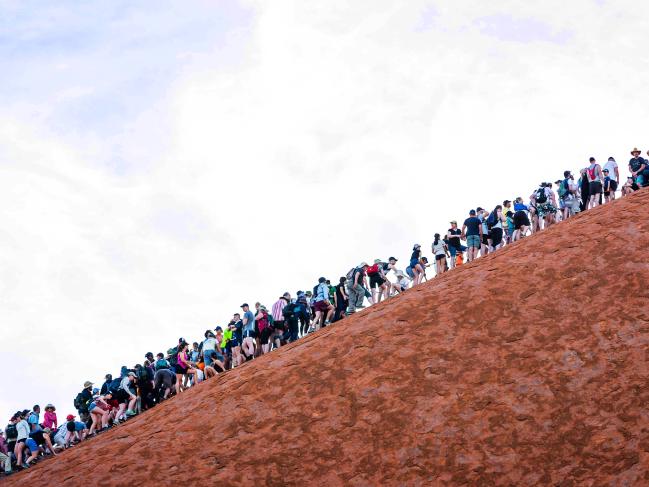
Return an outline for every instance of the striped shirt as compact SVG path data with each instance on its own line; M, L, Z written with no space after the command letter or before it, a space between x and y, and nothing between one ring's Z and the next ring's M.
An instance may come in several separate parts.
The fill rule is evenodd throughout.
M282 312L283 309L287 303L284 299L279 299L278 301L274 303L271 310L271 314L272 316L274 321L284 321L284 318Z

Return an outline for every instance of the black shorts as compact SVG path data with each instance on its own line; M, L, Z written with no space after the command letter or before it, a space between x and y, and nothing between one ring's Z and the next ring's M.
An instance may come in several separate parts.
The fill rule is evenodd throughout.
M528 228L531 224L529 218L524 210L518 210L514 215L513 221L516 230L520 230L522 226L527 226Z
M178 364L174 365L174 370L176 374L185 375L183 374L187 373L187 370L189 370L184 368Z
M608 187L605 187L604 190L605 190L604 193L608 195L610 192L611 191L615 192L617 190L618 186L618 185L617 181L611 180L609 180L608 183Z
M482 238L482 244L485 245L489 245L489 238L490 238L488 234L483 233Z
M260 333L260 340L261 344L265 345L268 344L270 336L272 335L273 331L270 327L265 327Z
M243 332L243 338L248 338L246 337L255 338L256 336L256 332L253 330L248 330Z
M444 254L438 254L440 255L436 255L435 258L438 261L440 261L446 258L446 255Z
M491 232L492 245L495 246L499 245L502 241L503 233L503 229L501 228L493 228L492 227Z
M381 286L385 283L385 279L384 279L380 276L381 275L377 273L375 274L370 274L369 277L369 283L370 289Z
M600 181L590 181L589 184L589 195L591 196L595 195L603 193L602 192L602 185Z
M128 402L129 397L131 396L123 389L119 389L113 396L120 404Z
M282 331L285 329L285 323L282 319L282 321L274 321L273 326L274 329Z

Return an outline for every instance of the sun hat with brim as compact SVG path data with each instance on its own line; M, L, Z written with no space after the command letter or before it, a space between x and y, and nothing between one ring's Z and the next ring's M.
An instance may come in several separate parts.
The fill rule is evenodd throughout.
M45 408L46 410L49 409L56 410L55 406L51 404L47 404Z
M90 381L86 381L85 383L84 381L84 389L85 389L92 386L94 384Z
M633 155L642 153L641 152L641 150L636 147L631 151L632 156Z

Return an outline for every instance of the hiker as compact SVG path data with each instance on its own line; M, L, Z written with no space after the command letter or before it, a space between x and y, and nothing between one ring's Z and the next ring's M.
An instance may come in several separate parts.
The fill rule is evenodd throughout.
M283 309L290 300L290 294L286 292L271 306L271 314L273 321L274 337L274 341L276 348L279 348L284 340L287 332L287 324L282 313Z
M287 324L288 332L287 341L292 342L298 340L299 336L299 322L297 314L298 305L291 300L289 293L285 293L282 297L288 301L282 310L282 315L286 324Z
M627 196L637 190L638 188L637 184L634 182L634 178L631 176L629 176L624 184L621 189L621 192L622 196Z
M157 401L167 399L172 392L176 389L177 378L174 372L166 368L161 368L156 371L154 378L154 393Z
M331 320L334 312L334 308L329 299L329 287L326 283L326 278L320 276L316 289L314 301L315 311L316 315L313 326L314 330L317 330Z
M481 207L477 207L476 212L476 217L480 220L482 228L481 241L480 251L480 255L483 256L487 255L490 251L491 247L491 242L489 233L489 229L487 224L487 220L489 213Z
M205 339L202 343L202 347L203 359L206 367L212 367L213 364L218 365L223 370L225 370L223 362L223 354L217 353L218 341L215 334L210 330L206 330L204 334Z
M578 185L580 193L580 211L587 211L590 199L590 189L589 182L588 178L586 174L586 168L580 169L580 177L578 181Z
M447 246L441 238L439 233L434 233L434 239L432 245L432 252L435 257L436 277L445 272L446 266L446 259L448 252Z
M0 428L0 467L4 472L5 476L8 476L12 474L12 464L8 446L7 442L4 436L4 431Z
M16 428L17 434L14 452L17 464L22 466L24 468L28 468L30 461L25 462L23 456L26 442L29 437L29 426L26 420L25 421L26 413L24 412L17 412L15 416L16 420Z
M258 326L260 345L260 353L264 354L269 352L271 344L269 344L271 335L273 334L273 330L270 324L270 317L267 311L266 307L260 304L257 313L255 317L255 322Z
M92 389L93 383L89 381L85 381L83 390L76 396L74 403L74 405L78 412L80 418L82 422L87 422L89 419L89 415L87 405L92 398Z
M611 156L608 159L603 168L603 173L606 172L608 173L609 182L608 187L608 191L605 190L605 199L607 202L610 201L615 200L616 196L615 194L618 188L620 180L619 168L615 158Z
M424 270L421 265L420 261L421 255L421 245L416 243L413 247L409 268L411 269L413 276L413 281L412 286L414 287L420 283L423 278Z
M135 408L137 400L137 396L131 387L135 387L134 383L136 379L136 373L130 370L125 377L121 379L120 384L115 396L120 405L117 416L118 419L124 414L128 418L136 415Z
M527 212L528 212L528 207L524 205L521 197L517 197L514 204L514 208L515 212L513 216L514 229L514 233L512 239L513 242L517 241L525 236L531 225Z
M250 359L254 358L255 350L255 319L253 314L250 310L248 303L245 303L240 306L243 311L243 316L242 320L243 328L243 336L242 349L243 355Z
M487 224L490 234L491 251L494 251L500 248L503 244L503 233L504 235L503 223L506 223L506 219L502 213L503 209L501 205L497 205L487 218Z
M306 294L301 290L296 293L296 301L295 314L299 322L299 335L304 336L307 334L310 323L310 306L309 306Z
M369 279L369 286L373 302L376 303L381 302L382 297L385 295L387 287L387 280L383 271L383 264L380 259L375 259L373 265L369 266L367 270L367 275Z
M639 187L644 187L649 185L649 162L640 156L641 152L638 148L634 148L631 152L632 157L629 161L629 169L634 179L634 183ZM649 151L647 151L647 155L649 155Z
M51 404L47 404L45 408L44 418L42 424L44 428L48 428L55 431L58 427L58 423L55 406Z
M112 374L109 373L105 375L105 381L100 389L100 394L102 394L102 395L106 393L113 379Z
M468 249L462 245L461 246L462 232L457 226L457 221L454 220L450 222L451 228L447 231L447 235L448 247L450 255L450 268L453 269L456 264L456 256L458 253L461 254Z
M461 238L466 239L468 249L467 254L467 261L470 262L476 258L480 249L482 241L482 223L476 215L476 210L471 209L469 213L469 217L464 221L461 234Z
M96 394L89 405L89 412L91 416L92 422L88 435L89 436L94 436L96 431L99 430L99 425L101 425L101 431L106 430L108 427L109 414L111 409L104 396L99 394L99 389L94 389L92 392ZM106 395L107 398L111 398L112 394L109 390Z
M188 343L184 341L178 346L177 363L175 367L176 379L177 377L176 386L176 393L179 394L182 390L186 390L188 386L187 380L189 376L192 376L194 380L194 384L198 384L198 375L196 367L195 369L196 363L189 360L189 356L187 352ZM184 378L184 382L181 388L181 383Z
M332 322L335 322L343 319L348 306L349 300L345 287L346 283L346 278L347 277L343 276L339 278L339 283L335 286L334 301L335 310Z
M597 163L594 157L590 157L589 160L590 164L586 169L586 174L589 184L589 197L588 208L594 208L600 204L599 200L602 193L602 185L603 177L601 167Z
M552 184L550 183L543 182L530 198L533 202L536 214L539 217L537 229L541 230L548 227L554 223L555 215L557 211L554 193L551 188ZM543 226L541 226L540 222L544 222Z
M395 293L395 294L399 294L403 292L408 288L409 284L409 280L405 273L401 269L396 272L396 282L391 285L392 289Z
M366 262L362 262L361 264L353 269L350 276L348 276L347 284L348 286L347 290L349 301L348 314L352 314L356 312L356 309L362 307L363 298L365 297L365 290L364 288L366 271L369 266Z

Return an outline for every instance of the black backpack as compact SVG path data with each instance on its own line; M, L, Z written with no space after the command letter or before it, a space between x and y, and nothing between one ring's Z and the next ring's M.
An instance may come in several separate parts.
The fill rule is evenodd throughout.
M547 195L545 191L545 188L542 187L537 190L536 195L536 203L543 204L547 202Z
M296 305L293 303L289 303L283 308L282 313L285 319L288 320L294 318L295 314L295 309Z
M77 394L77 395L74 399L74 408L78 411L84 410L86 409L84 397L82 392L81 392Z
M139 367L137 371L137 379L138 383L142 385L146 383L149 379L149 376L148 372L147 367Z
M15 440L17 437L17 428L15 424L8 424L5 430L6 436L8 441Z
M122 378L115 378L117 379L113 379L108 387L108 391L112 393L113 394L117 393L120 387Z

